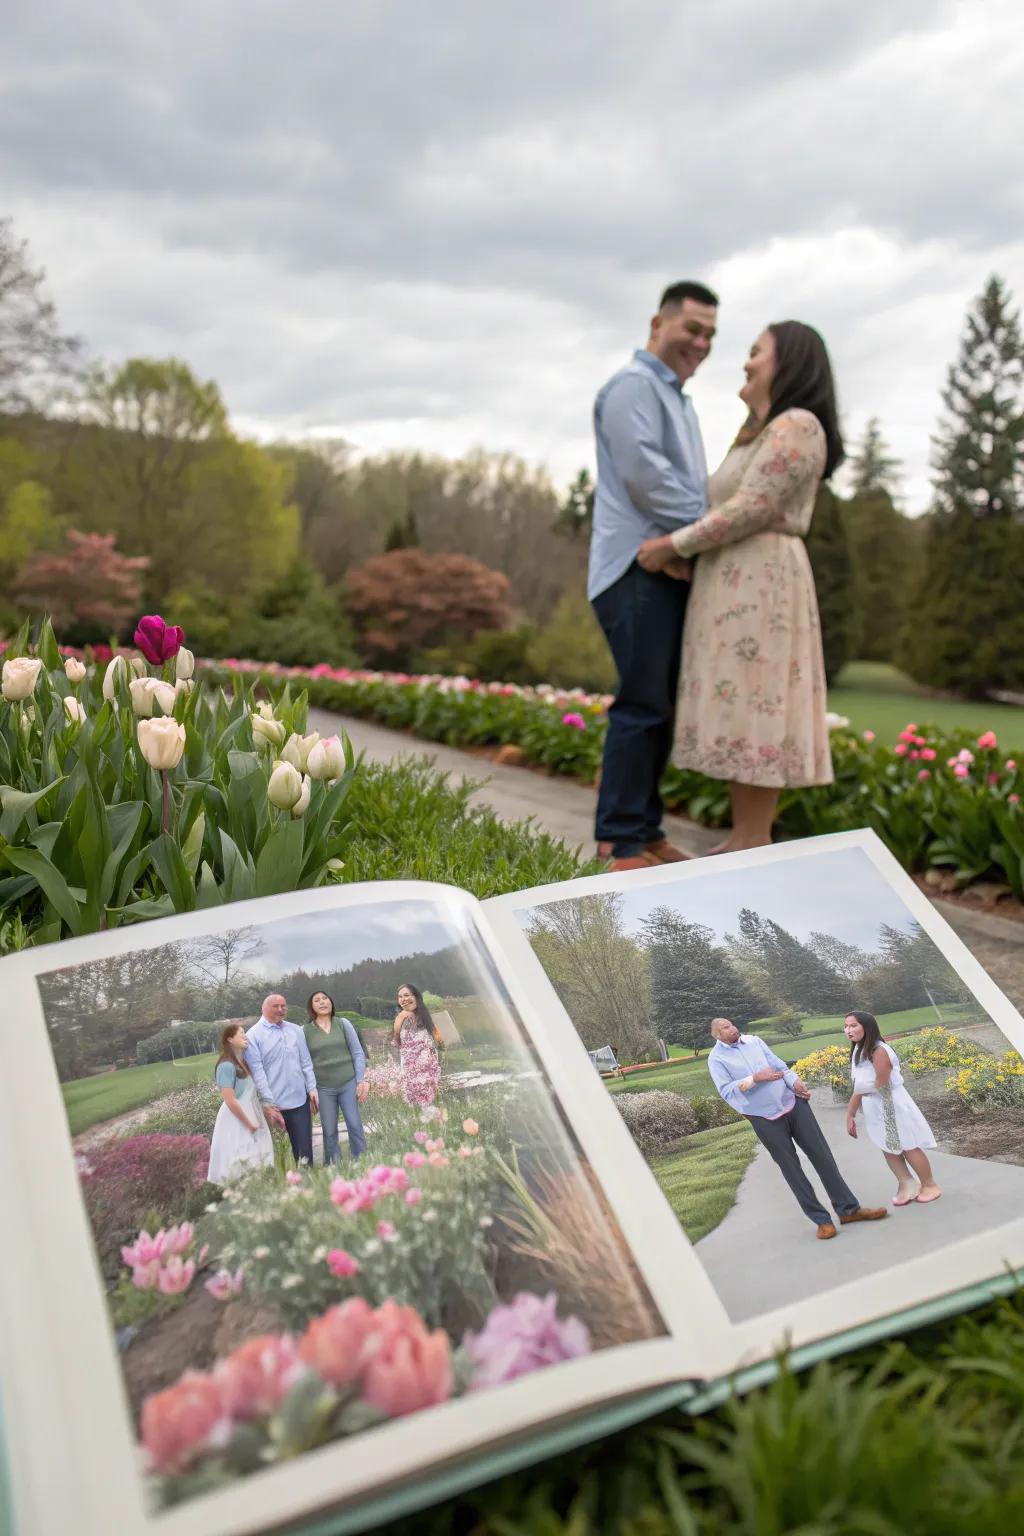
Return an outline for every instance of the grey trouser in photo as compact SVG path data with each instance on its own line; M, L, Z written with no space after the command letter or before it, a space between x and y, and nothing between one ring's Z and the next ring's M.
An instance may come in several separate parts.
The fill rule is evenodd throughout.
M807 1101L797 1097L793 1110L772 1121L760 1116L748 1116L750 1124L778 1167L805 1214L817 1225L831 1224L833 1217L819 1202L798 1158L797 1147L803 1152L821 1179L829 1198L838 1216L848 1215L859 1209L859 1202L842 1178L834 1157Z

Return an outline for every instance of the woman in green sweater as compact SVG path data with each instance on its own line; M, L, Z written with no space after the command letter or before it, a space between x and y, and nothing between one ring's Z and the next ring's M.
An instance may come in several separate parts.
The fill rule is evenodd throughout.
M325 1165L337 1162L339 1157L339 1110L346 1124L351 1158L358 1158L366 1149L366 1140L359 1107L369 1093L369 1085L365 1082L366 1056L354 1026L344 1017L335 1018L335 1004L328 994L318 990L308 1001L308 1019L303 1028L312 1061L319 1098L319 1111L322 1127Z

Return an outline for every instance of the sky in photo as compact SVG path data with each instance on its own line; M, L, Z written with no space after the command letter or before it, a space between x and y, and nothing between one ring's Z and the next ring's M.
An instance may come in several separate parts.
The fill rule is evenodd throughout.
M596 388L643 340L661 286L684 275L706 279L722 294L720 341L692 385L712 465L721 457L743 414L735 398L744 352L767 321L795 316L821 328L833 352L847 432L855 437L874 413L905 468L907 510L923 511L929 496L929 440L968 304L994 269L1023 290L1024 29L1016 0L793 1L782 8L751 0L567 0L417 5L380 0L284 7L269 0L182 1L171 7L14 0L6 8L0 66L0 158L6 211L45 267L62 320L103 359L175 355L220 384L237 429L262 439L309 434L344 437L361 453L412 447L455 456L478 444L545 464L560 485L592 459L590 411Z
M253 933L261 942L260 951L244 961L243 969L260 976L303 969L310 972L341 971L366 960L392 960L413 954L433 953L467 940L467 932L455 908L449 914L434 902L392 901L342 908L255 925Z

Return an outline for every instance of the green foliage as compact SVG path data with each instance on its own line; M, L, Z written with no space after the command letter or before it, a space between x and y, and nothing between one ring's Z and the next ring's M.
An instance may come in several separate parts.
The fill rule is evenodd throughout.
M530 650L537 633L535 625L524 623L514 628L482 632L470 641L425 649L417 664L424 672L466 676L485 682L527 684L542 681L529 661Z
M893 662L901 652L908 611L908 595L914 585L921 531L897 509L886 490L875 490L859 494L845 503L844 514L852 554L861 623L857 653L863 660Z
M216 1057L213 1053L199 1057L189 1057L182 1063L162 1062L105 1072L62 1083L62 1091L71 1135L76 1136L95 1125L150 1104L172 1093L187 1091L193 1083L212 1083ZM168 1130L178 1129L177 1124L158 1128Z
M658 1033L665 1039L698 1052L711 1048L710 1021L715 1017L726 1017L742 1028L765 1008L765 999L754 990L732 964L727 950L716 943L714 929L689 921L669 906L655 908L642 922L642 942L648 964L652 1013Z
M855 656L860 630L860 619L852 553L847 531L844 505L829 485L823 484L819 490L806 546L814 577L821 623L826 677L830 684L846 662Z
M551 619L539 631L527 651L528 664L536 676L557 687L582 688L603 692L612 692L616 683L616 673L606 641L591 607L583 593L567 593L560 600Z

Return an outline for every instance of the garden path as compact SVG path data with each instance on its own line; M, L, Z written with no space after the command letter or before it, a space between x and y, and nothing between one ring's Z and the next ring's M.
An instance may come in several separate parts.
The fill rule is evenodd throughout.
M887 1219L840 1229L836 1240L819 1241L765 1149L760 1146L740 1185L735 1205L719 1226L697 1244L697 1250L731 1319L738 1322L863 1277L884 1288L884 1269L930 1253L939 1254L945 1246L999 1226L1024 1205L1024 1167L934 1152L928 1154L944 1196L928 1206L890 1207L895 1184L879 1150L867 1140L861 1127L857 1141L846 1136L845 1105L828 1102L827 1089L814 1092L811 1105L848 1184L864 1205L889 1207ZM810 1172L820 1195L820 1181Z

